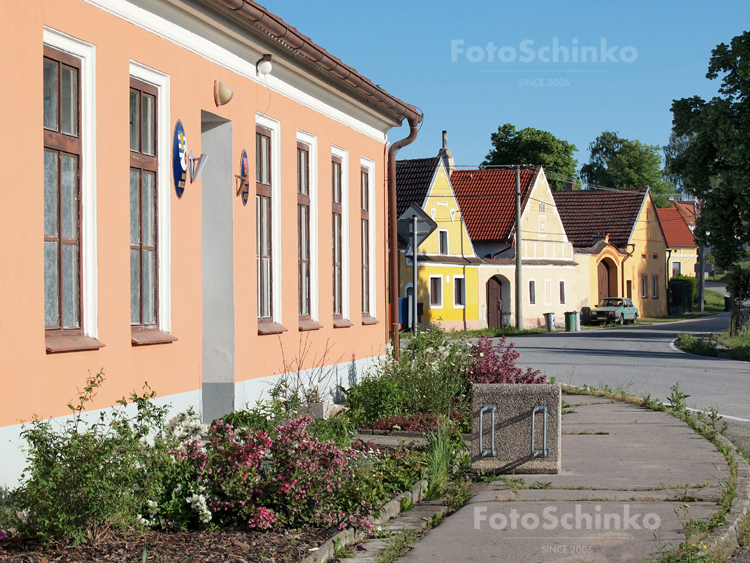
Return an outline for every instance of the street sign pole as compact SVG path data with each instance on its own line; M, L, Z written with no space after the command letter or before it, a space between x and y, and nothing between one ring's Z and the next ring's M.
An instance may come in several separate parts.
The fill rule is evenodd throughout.
M412 246L413 256L413 288L412 295L413 293L412 306L412 331L416 336L417 328L417 285L418 281L417 248L418 218L416 214L412 218L413 240Z

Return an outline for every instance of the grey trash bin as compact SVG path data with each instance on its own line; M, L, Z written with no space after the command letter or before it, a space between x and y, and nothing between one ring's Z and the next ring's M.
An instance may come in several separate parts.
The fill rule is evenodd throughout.
M549 312L544 314L546 327L547 332L555 332L555 312Z

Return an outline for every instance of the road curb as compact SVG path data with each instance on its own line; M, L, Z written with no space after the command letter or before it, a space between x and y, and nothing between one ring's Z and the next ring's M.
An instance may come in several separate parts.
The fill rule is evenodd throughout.
M741 547L740 541L742 522L750 507L750 466L734 445L722 435L718 434L717 439L733 453L736 466L736 496L726 516L727 523L713 530L707 540L708 551L712 556L721 560L728 558Z

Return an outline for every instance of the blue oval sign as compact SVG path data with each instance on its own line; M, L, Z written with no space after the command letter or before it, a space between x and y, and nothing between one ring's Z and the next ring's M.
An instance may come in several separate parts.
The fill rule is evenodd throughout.
M188 164L188 157L185 132L180 120L178 120L175 127L173 142L173 159L172 163L174 182L177 198L181 198L185 188L187 176Z
M241 154L240 175L242 179L241 194L243 206L247 204L249 195L249 162L247 154L244 149Z

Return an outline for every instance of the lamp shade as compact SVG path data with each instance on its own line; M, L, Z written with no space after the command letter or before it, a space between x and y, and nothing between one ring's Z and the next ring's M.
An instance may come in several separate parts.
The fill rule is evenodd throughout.
M233 96L233 91L221 82L216 80L214 84L214 96L215 102L217 107L228 103L232 100Z
M267 75L271 73L273 66L270 60L266 60L261 62L257 65L257 72L261 75Z

